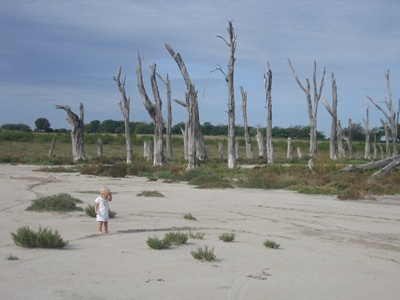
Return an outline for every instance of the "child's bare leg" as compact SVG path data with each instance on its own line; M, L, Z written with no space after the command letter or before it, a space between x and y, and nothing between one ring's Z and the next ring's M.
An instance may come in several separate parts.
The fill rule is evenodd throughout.
M104 225L105 233L109 233L108 228L108 222L104 222Z
M102 234L102 228L103 222L99 221L98 224L98 234Z

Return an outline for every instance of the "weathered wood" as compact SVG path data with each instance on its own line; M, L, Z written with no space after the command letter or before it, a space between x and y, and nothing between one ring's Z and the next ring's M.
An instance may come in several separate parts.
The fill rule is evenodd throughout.
M242 103L243 121L244 131L246 150L246 156L249 160L253 158L252 149L251 139L248 125L247 120L247 93L244 89L243 86L240 86L240 89L242 97Z
M259 152L259 157L266 158L266 147L265 138L258 126L257 127L256 138L258 146Z
M154 141L152 140L147 140L149 141L144 141L143 156L147 161L153 161L154 157Z
M388 121L390 125L390 129L393 149L392 152L393 156L398 155L397 142L398 132L398 128L400 109L400 98L398 102L398 107L397 114L394 109L393 104L391 86L390 88L389 70L386 72L384 72L384 77L385 75L388 96L384 102L388 110L387 112L378 104L370 97L368 95L367 97L370 101L377 109L381 111Z
M235 130L235 108L234 85L234 70L235 56L236 42L237 36L234 31L232 21L229 21L227 30L229 38L227 42L222 36L217 36L224 41L229 50L228 69L225 79L227 83L228 93L228 168L234 168L237 166L235 150L236 141Z
M338 150L339 158L344 158L345 156L345 150L343 144L343 142L344 138L340 120L338 120L337 123L337 132Z
M289 137L287 140L287 158L288 160L292 160L293 158L293 150L292 139Z
M141 97L143 103L150 117L152 118L154 126L154 149L153 166L159 166L164 165L163 142L163 128L162 105L161 96L160 98L156 77L156 65L154 64L150 67L151 71L150 80L154 99L154 103L151 102L146 92L143 81L142 72L140 53L138 51L138 59L137 57L138 64L137 69L138 87Z
M316 61L314 61L313 84L313 103L311 97L311 90L310 83L308 78L306 78L306 88L302 85L288 57L289 66L292 71L296 81L305 94L307 102L307 110L309 119L310 129L310 156L312 157L316 156L317 152L317 120L318 106L324 84L324 80L326 68L324 67L319 89L317 85L316 72Z
M61 109L67 112L68 118L66 119L73 128L71 132L72 152L73 160L76 161L81 160L85 160L84 134L84 107L81 102L79 108L80 112L80 116L79 116L72 112L69 106L56 105L56 109Z
M341 172L358 171L367 169L371 169L380 168L384 167L389 164L394 160L400 159L400 155L398 155L396 156L387 158L376 161L372 161L368 163L357 165L350 165L340 170Z
M352 122L351 118L349 118L348 123L348 135L347 139L344 137L348 145L349 154L349 158L352 159L354 158L353 144L352 141Z
M390 137L389 130L387 125L389 125L382 119L380 119L382 126L384 129L385 134L386 152L386 157L390 157L391 156L390 153L391 153L390 148Z
M396 158L398 159L394 159L388 164L380 170L372 175L372 176L383 175L384 175L397 168L400 166L400 158Z
M103 147L103 142L102 138L98 138L97 145L97 153L100 158L104 156Z
M272 136L272 71L271 71L269 62L267 63L268 69L267 73L264 76L264 81L266 96L267 121L266 134L266 150L267 160L268 164L273 164L274 162L274 152Z
M337 128L338 124L337 113L337 87L336 82L333 71L332 73L331 79L332 81L332 108L329 104L326 99L322 96L322 101L325 107L331 116L332 118L331 124L330 141L330 159L335 160L337 160L337 158L335 140L337 137ZM338 141L339 143L339 138Z
M370 138L369 133L370 135L369 128L369 108L367 108L366 111L366 119L363 119L364 124L365 128L365 132L366 136L365 145L364 159L370 159Z
M222 161L224 159L223 144L222 142L218 142L218 149L219 157Z
M115 77L114 76L114 80L117 84L117 85L123 99L119 102L119 106L123 116L124 120L124 125L126 148L126 163L128 164L132 163L132 152L133 154L130 132L129 120L130 108L130 98L126 96L125 87L126 77L126 75L122 81L120 80L121 72L121 68L120 66Z
M300 147L297 147L297 154L299 159L303 159L305 157L303 155Z
M54 150L56 142L56 137L53 137L53 138L50 150L49 149L48 157L52 157L51 156Z

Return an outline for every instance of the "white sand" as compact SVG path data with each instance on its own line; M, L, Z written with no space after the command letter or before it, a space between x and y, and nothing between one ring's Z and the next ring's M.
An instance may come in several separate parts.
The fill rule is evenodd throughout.
M0 225L0 299L364 299L400 299L400 196L382 197L375 201L340 201L330 196L309 196L286 191L238 189L214 190L201 190L182 183L149 182L146 178L135 177L116 179L75 174L34 172L36 166L16 166L0 165L0 188L2 195ZM26 212L30 202L40 196L47 196L65 192L84 201L83 208L92 203L97 195L88 192L98 191L102 185L109 185L115 196L110 208L117 212L117 217L109 221L110 234L97 236L97 222L80 211L65 214ZM57 230L69 244L64 250L26 249L14 244L10 234L22 226L28 226L36 230L41 226ZM168 230L187 232L188 227L194 232L205 232L204 240L189 239L187 244L164 250L153 250L147 246L146 239L155 235L162 238ZM203 245L214 247L215 261L201 262L194 259L190 252ZM166 197L137 197L138 193L145 190L157 190ZM235 242L225 243L217 239L221 233L236 233ZM278 250L264 248L263 243L267 238L282 245ZM185 220L182 215L191 212L197 221ZM20 259L12 261L5 258L9 253Z

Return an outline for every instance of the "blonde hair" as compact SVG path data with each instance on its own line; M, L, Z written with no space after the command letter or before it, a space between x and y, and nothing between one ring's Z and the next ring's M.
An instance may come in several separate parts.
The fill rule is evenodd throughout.
M100 190L100 194L109 193L111 192L109 187L107 186L103 186Z

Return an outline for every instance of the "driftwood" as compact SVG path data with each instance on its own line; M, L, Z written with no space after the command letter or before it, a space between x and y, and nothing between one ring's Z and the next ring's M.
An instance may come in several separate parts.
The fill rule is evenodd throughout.
M341 172L357 171L368 169L373 169L380 168L385 169L384 173L380 172L375 173L372 175L377 175L377 173L384 174L385 174L399 166L400 156L400 155L399 155L388 158L382 159L378 161L372 161L368 163L359 165L350 165L342 169L341 168ZM397 161L397 164L392 162L394 162ZM390 167L388 166L391 165Z

